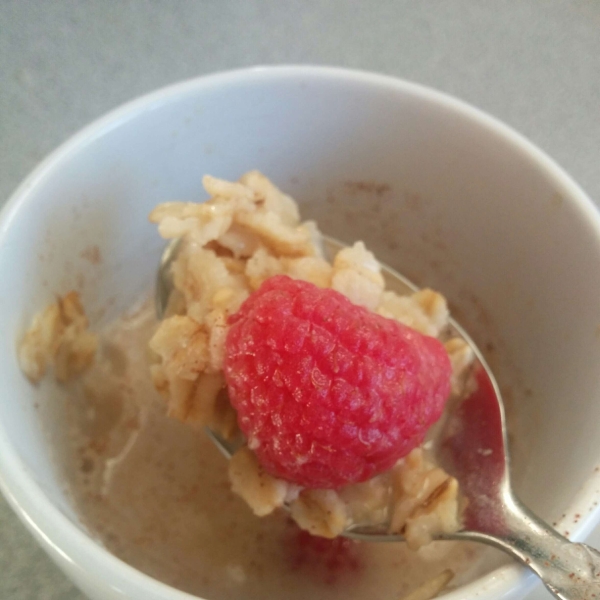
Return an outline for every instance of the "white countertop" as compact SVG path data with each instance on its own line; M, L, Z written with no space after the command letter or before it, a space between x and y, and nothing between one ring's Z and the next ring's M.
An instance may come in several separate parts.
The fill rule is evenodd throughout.
M123 102L168 83L214 71L258 64L303 63L336 65L386 73L429 85L457 96L497 116L530 138L569 171L596 203L600 202L600 3L591 0L420 0L296 0L285 2L268 0L122 0L118 2L103 0L1 0L0 11L0 206L38 161L80 127ZM0 497L0 599L72 600L84 598L48 560ZM529 600L545 600L551 596L540 589ZM589 541L600 547L600 527Z

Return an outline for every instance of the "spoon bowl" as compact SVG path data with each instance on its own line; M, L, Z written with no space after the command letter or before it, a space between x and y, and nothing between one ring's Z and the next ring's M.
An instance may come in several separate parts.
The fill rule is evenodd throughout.
M468 392L448 409L432 443L437 464L458 481L463 499L462 528L456 532L437 535L436 539L470 540L488 544L505 551L535 572L553 595L564 600L593 600L600 597L600 553L587 545L572 543L527 509L515 496L511 486L506 424L503 401L497 382L479 349L469 335L454 319L450 318L447 336L463 338L474 353L474 361L468 376L470 383L464 387ZM157 275L155 302L158 319L163 317L173 285L170 267L181 246L181 239L175 239L168 244L162 255ZM352 524L341 534L351 539L374 542L396 542L405 540L401 535L390 532L388 521L376 525ZM403 294L416 292L419 288L403 275L382 264L382 271L387 289ZM209 428L205 431L227 460L232 457L240 445L228 441ZM324 237L325 256L333 257L344 245L336 240Z

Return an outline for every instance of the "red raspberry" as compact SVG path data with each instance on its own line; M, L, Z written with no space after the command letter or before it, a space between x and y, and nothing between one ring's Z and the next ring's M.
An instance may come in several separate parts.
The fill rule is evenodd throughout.
M421 442L428 428L440 417L450 389L451 364L442 343L393 320L382 317L352 303L338 292L284 276L276 276L269 279L243 303L239 311L230 318L231 326L226 340L225 375L231 402L238 412L238 423L264 468L273 475L310 488L338 488L346 484L365 480L387 469Z

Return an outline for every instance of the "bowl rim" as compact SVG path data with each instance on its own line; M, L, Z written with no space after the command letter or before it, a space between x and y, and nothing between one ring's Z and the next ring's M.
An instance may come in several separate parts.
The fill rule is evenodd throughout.
M461 116L501 138L516 151L535 163L565 191L565 195L584 215L600 240L600 212L582 189L553 159L522 135L496 118L473 106L444 92L393 76L359 70L325 66L299 65L278 65L274 66L257 66L203 75L172 84L131 100L100 117L71 136L41 162L13 193L0 212L0 248L6 234L19 211L26 209L28 200L52 173L93 142L140 115L153 111L170 102L192 95L226 87L305 79L311 82L344 82L372 89L386 89L397 94L423 98ZM76 525L51 502L10 443L4 425L0 421L0 488L13 510L52 558L61 557L64 563L81 573L82 579L95 577L120 594L144 593L149 598L169 598L173 600L193 600L199 597L178 590L151 577L134 568L112 554ZM499 598L519 590L523 595L537 580L526 568L510 563L440 597L446 600L459 600L469 597ZM600 487L600 473L591 473L585 485L574 495L570 507L589 506L591 494ZM600 508L585 514L576 526L571 526L571 538L580 539L589 533L600 520Z

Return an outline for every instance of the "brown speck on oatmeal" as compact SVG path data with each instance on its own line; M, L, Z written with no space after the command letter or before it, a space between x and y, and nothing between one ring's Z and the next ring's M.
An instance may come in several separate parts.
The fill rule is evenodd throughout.
M371 193L380 196L384 195L391 190L391 186L389 184L374 182L376 181L348 181L343 185L347 191L357 193Z
M89 473L93 471L94 465L93 459L92 459L88 457L84 457L82 461L80 468L83 473Z
M84 259L89 261L92 265L99 265L102 259L100 250L97 245L87 246L80 254L80 257Z

